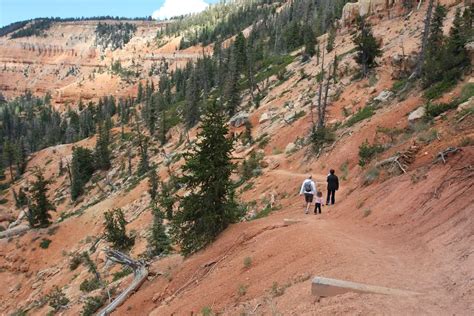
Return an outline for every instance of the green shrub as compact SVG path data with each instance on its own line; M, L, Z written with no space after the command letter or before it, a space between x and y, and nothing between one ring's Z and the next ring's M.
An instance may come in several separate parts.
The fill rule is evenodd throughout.
M380 175L380 172L378 168L372 168L365 174L363 184L365 185L369 185L376 181ZM362 206L363 205L359 206L362 207Z
M48 239L42 239L42 240L39 245L42 249L47 249L52 241Z
M201 309L201 314L204 316L213 316L215 315L211 307L207 306L206 306Z
M99 288L100 288L101 284L100 280L94 277L93 278L84 280L80 285L80 290L87 293L95 290Z
M397 93L401 91L405 86L407 83L408 79L406 78L402 79L399 80L395 81L394 80L391 90L392 92Z
M369 118L375 114L375 108L372 106L367 106L365 107L360 109L351 117L349 119L345 124L345 126L350 127L361 121L366 119Z
M311 142L313 151L316 153L320 151L327 143L333 142L335 138L334 133L331 129L325 127L323 128L313 128L310 137Z
M363 167L373 159L377 154L382 152L385 150L383 146L379 144L376 144L370 145L367 140L359 146L359 164L362 168Z
M446 92L453 88L454 87L456 83L451 81L442 81L434 84L429 87L429 88L425 90L424 94L424 98L431 100L436 99L440 97Z
M454 109L459 105L459 101L455 100L447 104L443 103L438 104L434 104L428 103L426 106L426 116L432 118L436 117L445 112L449 110Z
M69 300L62 291L58 287L54 287L54 288L51 293L46 296L49 306L51 306L56 312L63 308L64 308L69 304Z
M347 161L343 163L340 167L340 169L342 173L341 179L345 181L347 180L349 169L349 162Z
M70 264L69 262L69 267L71 271L73 271L79 267L83 262L83 258L82 254L75 254L71 259Z
M253 151L250 155L248 159L244 160L241 166L240 170L242 179L247 180L251 179L251 178L259 176L261 173L260 163L263 158L263 154Z
M114 273L113 276L113 281L116 281L132 273L133 271L130 267L126 267L119 271Z
M462 103L474 96L474 83L466 83L468 84L464 85L461 91L460 96L460 103Z
M81 313L82 316L92 316L105 304L106 300L105 296L103 295L99 295L101 296L97 296L89 297L87 298L82 310Z

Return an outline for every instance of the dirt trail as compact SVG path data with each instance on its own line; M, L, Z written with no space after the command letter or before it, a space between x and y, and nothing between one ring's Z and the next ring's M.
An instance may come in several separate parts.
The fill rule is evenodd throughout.
M346 308L356 301L370 311L372 302L385 307L387 312L425 313L430 312L441 314L450 304L446 290L437 284L438 271L426 269L416 257L411 255L408 245L394 242L390 233L373 228L361 227L355 223L335 218L332 214L339 206L323 207L323 216L304 215L301 206L292 206L262 221L255 221L234 225L214 244L205 252L184 261L183 268L173 273L172 282L168 284L160 282L148 283L116 313L125 312L125 308L148 313L153 309L152 315L182 315L200 311L204 306L208 306L227 315L232 315L244 310L245 295L258 298L254 305L263 304L257 314L265 314L273 309L285 314L301 310L305 314L342 312L342 307L333 306L325 312L321 307L330 300L348 300ZM378 295L347 294L337 298L324 299L321 304L315 304L314 299L310 294L310 278L316 275L420 292L420 296L403 298ZM161 292L171 294L179 290L178 294L166 303L152 302L150 298ZM275 282L285 288L285 296L273 297L270 290ZM282 226L284 217L302 221L287 227ZM246 270L241 260L246 257L252 258L252 266ZM247 286L247 293L241 298L238 294L238 286Z

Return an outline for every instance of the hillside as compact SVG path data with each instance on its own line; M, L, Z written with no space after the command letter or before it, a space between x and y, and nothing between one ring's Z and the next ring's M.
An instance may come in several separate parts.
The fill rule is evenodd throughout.
M167 22L145 21L56 21L39 35L13 38L14 32L0 37L0 91L7 101L1 104L4 169L0 215L0 274L2 281L0 315L86 315L84 305L96 312L133 282L134 274L108 258L105 250L113 246L104 238L105 212L120 208L125 216L127 233L135 238L128 255L145 263L149 274L141 285L113 314L118 315L278 315L391 314L469 315L473 313L474 177L474 80L472 76L472 46L466 45L470 62L447 88L435 82L424 88L422 79L411 84L407 77L415 70L428 3L406 9L400 1L317 1L317 7L305 7L310 1L286 1L257 1L215 6L204 13ZM238 167L232 178L245 216L222 232L213 243L185 258L176 243L169 254L150 254L150 232L154 219L149 170L155 169L161 182L159 195L167 189L180 199L190 191L179 182L186 155L197 142L200 114L208 100L219 100L226 111L229 133L236 137L232 158ZM55 207L49 228L28 228L27 204L17 205L20 188L30 196L38 166L49 181L48 197ZM350 293L324 298L311 296L311 278L321 276L417 292L408 296ZM323 206L322 215L304 214L303 198L298 195L301 183L310 173L325 195L328 169L335 169L341 184L335 205ZM366 78L360 75L353 38L357 31L356 14L366 14L382 54ZM76 199L72 198L71 178L85 175L86 169L73 170L74 153L80 147L91 149L96 158L102 139L109 139L110 168L95 168ZM328 104L325 119L329 139L312 141L312 130L326 79ZM306 26L293 21L311 11L318 22L322 15L330 20L312 28L317 49L325 55L307 56ZM447 15L442 29L448 38L458 9L473 10L461 1L443 1ZM18 157L9 165L7 143L29 152L22 174ZM84 281L94 280L94 266L102 281L94 288L85 291ZM244 41L246 61L239 65L239 45ZM292 43L291 23L303 29ZM327 52L331 31L335 34L333 51ZM168 217L163 221L169 235L172 222ZM66 297L55 311L51 302ZM399 157L398 162L381 164L391 157ZM144 155L150 167L142 173ZM80 255L86 251L91 264ZM337 71L330 71L336 60Z

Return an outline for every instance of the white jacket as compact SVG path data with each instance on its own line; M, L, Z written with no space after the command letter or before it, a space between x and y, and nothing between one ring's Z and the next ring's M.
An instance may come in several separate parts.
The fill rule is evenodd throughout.
M316 193L316 186L314 181L310 179L305 179L307 180L303 181L302 186L301 184L300 194L307 193L307 194L311 194L315 195ZM312 191L310 192L305 191L304 187L307 182L310 182L312 189Z

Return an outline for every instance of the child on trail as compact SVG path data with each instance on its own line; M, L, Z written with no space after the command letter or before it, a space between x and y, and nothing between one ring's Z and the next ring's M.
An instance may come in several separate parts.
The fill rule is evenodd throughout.
M321 214L321 208L323 204L323 199L322 197L323 195L321 191L318 191L316 197L315 205L314 214Z
M300 191L300 195L304 194L306 203L305 214L308 214L309 208L313 200L313 197L316 192L316 187L311 175L302 183L302 185Z

